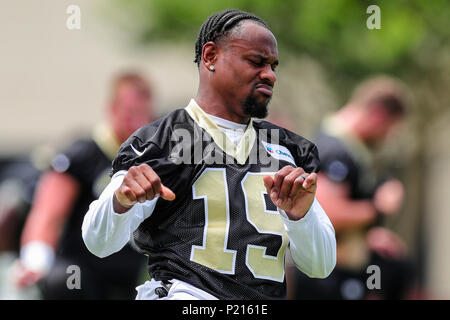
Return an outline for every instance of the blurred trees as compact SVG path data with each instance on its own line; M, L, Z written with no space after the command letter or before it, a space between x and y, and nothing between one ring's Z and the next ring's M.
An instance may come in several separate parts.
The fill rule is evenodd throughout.
M233 0L221 1L199 0L195 1L177 0L114 0L118 8L129 15L130 19L123 21L122 26L133 31L129 34L139 43L148 44L155 40L188 41L193 45L200 25L210 14L225 8L237 8L253 12L267 21L279 41L281 58L285 49L293 54L309 54L327 68L332 81L343 87L341 89L347 90L363 77L373 73L390 73L401 77L414 76L422 76L424 72L433 71L433 63L440 59L441 47L450 39L450 6L447 0L435 0L431 1L419 0L365 0L316 0L312 1L288 0ZM365 26L370 14L366 13L368 5L377 4L381 10L381 29L370 30Z

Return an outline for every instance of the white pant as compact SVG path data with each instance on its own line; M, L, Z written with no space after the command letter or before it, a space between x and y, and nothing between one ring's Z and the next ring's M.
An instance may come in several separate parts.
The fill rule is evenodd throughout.
M217 300L217 298L208 293L193 286L185 282L178 280L174 279L170 280L172 284L166 297L161 298L155 293L155 289L162 286L161 281L156 281L153 279L144 283L136 288L137 292L136 300Z

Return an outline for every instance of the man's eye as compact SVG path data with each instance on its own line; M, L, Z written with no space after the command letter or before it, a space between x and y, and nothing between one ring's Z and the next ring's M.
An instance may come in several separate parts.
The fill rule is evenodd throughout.
M257 61L249 60L252 64L259 67L260 66L262 66L262 62L258 61L257 63Z

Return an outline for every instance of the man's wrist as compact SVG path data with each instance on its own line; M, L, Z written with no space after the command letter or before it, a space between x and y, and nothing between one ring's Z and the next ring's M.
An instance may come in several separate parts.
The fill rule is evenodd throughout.
M311 202L311 203L307 209L303 212L297 213L299 212L284 210L287 216L290 220L296 221L301 219L308 213L311 208L313 204L313 202Z
M306 212L302 214L298 214L291 211L284 210L284 211L286 214L286 216L290 219L288 220L296 221L301 219L306 215L307 211Z
M304 223L311 219L310 217L314 215L313 211L317 210L316 209L314 203L314 199L313 203L308 210L302 217L294 216L291 218L285 210L278 208L278 211L282 217L284 222L290 224ZM292 214L291 211L289 214Z
M125 206L121 204L117 198L115 192L113 195L113 209L115 213L122 214L128 211L132 206L128 207Z

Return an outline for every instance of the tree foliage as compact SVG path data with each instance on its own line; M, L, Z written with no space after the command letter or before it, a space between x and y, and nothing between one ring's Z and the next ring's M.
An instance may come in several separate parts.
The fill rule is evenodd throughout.
M199 0L195 1L179 0L114 0L118 8L129 15L128 24L133 25L134 39L140 43L147 44L155 40L181 41L186 40L193 44L200 25L208 15L225 8L237 8L253 12L267 21L277 37L280 47L294 54L309 54L317 59L333 72L357 80L366 75L376 72L385 72L397 74L423 67L417 62L417 56L426 55L431 57L450 37L449 19L450 7L447 0L435 0L431 1L419 0L368 0L364 1L360 0L233 0L221 1ZM381 14L381 29L370 30L365 26L370 14L365 11L372 4L379 6Z

